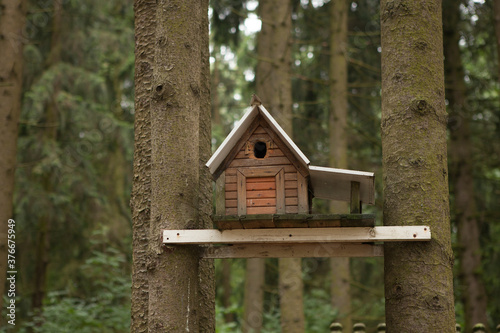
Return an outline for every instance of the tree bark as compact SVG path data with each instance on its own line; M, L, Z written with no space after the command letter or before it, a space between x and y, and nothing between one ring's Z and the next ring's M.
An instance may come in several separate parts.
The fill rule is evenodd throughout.
M456 216L458 231L459 278L462 285L462 294L465 311L465 331L472 331L473 326L477 323L487 323L487 297L485 287L480 275L481 265L480 230L476 207L473 182L472 165L473 158L470 128L470 112L467 107L466 86L464 80L464 71L461 60L459 44L460 34L458 28L460 21L460 0L447 0L442 3L446 13L443 18L445 66L446 90L446 97L449 102L450 119L449 124L450 134L450 145L449 149L450 163L450 176L454 191Z
M211 199L211 184L208 172L204 166L210 154L210 115L208 53L208 1L189 3L182 1L159 1L155 3L137 1L135 5L137 25L137 57L138 73L135 80L143 86L135 86L139 94L136 100L144 109L136 126L141 131L135 135L141 142L135 144L142 150L135 153L135 172L146 170L145 175L134 174L134 182L138 182L135 193L134 222L134 244L139 246L134 251L134 280L133 331L165 332L214 332L214 289L213 262L209 260L204 262L199 260L199 246L189 246L169 248L162 245L161 234L163 229L203 228L210 225ZM137 307L147 299L147 311L140 311ZM146 14L154 18L154 23L147 22ZM151 199L149 220L147 199ZM150 162L142 170L140 164ZM145 287L149 288L147 294L142 291ZM148 177L148 165L151 169ZM148 94L150 102L147 106Z
M245 286L244 305L244 316L242 326L242 333L260 333L262 329L263 317L264 282L265 274L265 259L253 258L251 259L247 259L246 264Z
M347 0L331 1L330 14L331 18L330 33L330 99L329 132L330 163L331 167L347 169L348 165L347 160L347 111L348 107L347 90L347 49L348 11L349 5ZM330 262L332 278L331 287L331 306L339 312L336 321L341 323L345 329L352 328L350 285L350 258L331 258ZM331 213L344 214L348 212L348 206L347 202L331 201L330 206Z
M500 0L493 0L493 9L495 33L496 37L497 51L497 58L500 63ZM500 83L500 65L498 65L497 73L498 77L497 79Z
M381 5L382 67L382 135L384 186L384 224L389 226L400 225L427 225L431 227L432 241L425 242L385 244L385 290L387 331L392 332L455 332L455 327L452 272L453 254L451 249L449 215L446 134L447 115L445 111L444 92L441 1L435 0L425 2L404 0L393 1L383 0Z
M32 309L36 312L42 308L43 302L47 292L47 270L49 263L51 222L53 218L50 208L46 213L42 214L38 223L38 227L36 246L34 284L34 291L32 297ZM51 39L50 52L47 58L46 63L47 68L57 65L61 60L61 41L62 25L61 23L63 11L62 2L56 0L53 4L52 32ZM45 106L45 121L49 124L53 124L58 122L59 114L57 99L60 88L59 80L55 79L51 98ZM49 170L40 178L45 194L49 195L55 190L53 172ZM41 140L49 144L57 141L57 127L47 127L43 131Z
M4 0L0 2L2 8L0 15L0 48L2 52L2 60L0 62L0 143L2 150L0 157L0 282L0 308L3 308L3 297L5 290L5 281L7 269L7 242L8 220L13 218L13 203L14 181L16 166L16 160L18 129L18 123L21 110L23 61L23 41L22 32L24 25L26 4L25 0Z
M133 182L131 197L131 204L133 227L133 253L131 309L131 333L148 332L148 305L149 299L148 295L149 287L147 271L148 230L150 225L151 199L151 130L150 99L152 91L152 82L154 62L154 45L156 1L136 0L134 3L135 23L135 109L134 132L135 140L134 149Z

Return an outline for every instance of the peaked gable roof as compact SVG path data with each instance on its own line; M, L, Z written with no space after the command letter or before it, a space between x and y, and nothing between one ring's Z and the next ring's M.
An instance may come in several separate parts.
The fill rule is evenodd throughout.
M247 130L258 115L261 115L264 120L265 120L296 158L307 167L311 163L276 121L262 105L257 105L248 108L246 112L242 118L219 147L206 164L212 175L216 172L226 157L231 151Z

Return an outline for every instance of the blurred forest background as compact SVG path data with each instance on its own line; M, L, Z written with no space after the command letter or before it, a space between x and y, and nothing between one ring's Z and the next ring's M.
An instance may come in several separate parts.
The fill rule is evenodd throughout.
M16 221L17 275L17 325L13 329L2 326L0 331L37 332L128 332L130 325L130 300L132 249L131 217L129 204L132 179L134 103L134 16L132 0L29 0L27 8L23 55L24 60L22 108L20 117L13 217ZM486 324L491 328L500 322L500 137L499 33L500 6L492 0L444 1L447 104L450 108L449 129L449 165L453 244L455 253L455 301L457 322L463 324L467 321L465 307L485 308ZM377 223L381 224L383 202L380 127L381 110L380 25L379 0L348 1L348 35L345 53L348 64L347 96L348 168L376 172L377 201L364 212L377 214ZM294 141L314 165L329 165L329 144L331 16L331 2L326 0L292 0L292 43L290 76L292 85ZM260 59L256 51L257 36L260 28L258 1L211 0L209 14L211 25L210 48L213 149L219 145L245 110L255 89L255 72ZM350 259L352 321L366 323L371 333L384 316L383 258ZM338 313L331 305L329 259L302 259L306 332L326 332ZM238 332L241 328L245 278L245 260L216 261L217 297L217 332ZM279 332L278 260L266 260L265 292L263 332ZM472 213L466 216L478 232L477 237L464 237L464 202L472 203ZM473 255L480 259L477 267L461 255L469 247L468 238L478 246ZM467 293L479 283L484 298L470 300ZM316 201L315 212L328 212L327 203ZM465 192L458 191L464 175L470 186ZM3 306L2 321L7 317ZM474 270L468 273L466 265Z

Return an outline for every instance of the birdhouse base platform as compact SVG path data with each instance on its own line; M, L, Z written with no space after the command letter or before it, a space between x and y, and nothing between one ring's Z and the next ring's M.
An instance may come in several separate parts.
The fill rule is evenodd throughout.
M375 215L369 214L259 214L255 215L243 215L239 216L233 215L217 215L213 217L214 225L218 230L247 229L272 228L318 228L341 227L373 227L375 224Z
M239 258L272 257L333 257L337 256L354 257L364 257L383 256L382 245L373 243L384 242L417 241L429 241L431 237L430 226L378 226L374 227L303 228L246 229L222 230L207 229L195 230L163 230L163 244L168 245L203 245L208 246L199 254L204 258Z

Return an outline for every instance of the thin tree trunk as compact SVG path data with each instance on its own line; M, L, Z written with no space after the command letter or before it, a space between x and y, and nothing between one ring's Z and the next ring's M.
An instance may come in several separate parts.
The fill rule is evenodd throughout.
M21 108L23 60L23 39L22 35L25 19L26 2L22 0L2 0L0 4L2 8L0 12L0 50L2 50L2 61L0 61L0 104L0 141L2 148L2 153L0 157L0 282L0 308L3 308L3 297L5 290L5 281L7 269L7 242L8 220L13 218L13 203L14 181L15 174L18 130L18 124Z
M465 76L460 55L459 41L460 37L458 27L460 20L460 0L447 0L443 3L446 13L443 17L446 90L446 97L449 101L450 119L450 143L449 152L451 169L450 177L453 184L458 232L458 252L460 268L460 273L459 277L463 288L462 294L465 311L465 331L470 332L476 323L487 323L487 297L485 287L480 274L481 262L480 231L475 202L472 168L472 146L470 128L470 112L467 107L466 94Z
M258 62L256 75L257 85L257 92L264 104L289 136L293 138L292 113L291 58L292 1L286 0L276 1L262 0L259 3L259 13L262 20L262 29L258 36L257 46L258 50ZM303 309L303 288L301 264L301 258L279 258L279 287L280 295L281 327L283 332L304 332L305 320Z
M194 3L182 1L159 1L156 8L155 45L151 101L151 213L147 265L147 274L149 287L148 328L150 332L185 332L213 331L213 268L210 263L200 263L198 246L187 246L168 248L161 245L161 234L164 229L204 228L208 223L207 204L210 200L207 171L200 171L202 162L209 154L207 140L210 136L209 114L209 76L206 68L208 64L208 29L207 25L208 1Z
M348 107L347 90L347 54L348 0L331 1L330 48L331 52L330 59L330 99L329 132L330 166L337 168L347 168L347 111ZM339 312L336 320L342 324L344 328L348 329L352 328L350 286L350 258L331 258L330 263L332 276L331 289L331 306ZM348 203L332 201L329 210L333 213L348 213Z
M496 37L497 51L497 59L499 63L497 70L499 72L497 73L498 77L497 79L500 83L500 0L493 0L494 10L494 24Z
M244 307L244 316L242 326L242 333L260 333L262 328L263 318L264 281L265 275L265 259L253 258L251 259L247 259L246 264L245 284Z
M151 130L150 99L152 91L152 82L154 62L154 44L156 1L135 0L134 4L135 20L135 122L134 126L135 142L134 148L133 183L131 197L131 204L133 227L133 255L131 309L131 333L148 332L148 321L149 283L147 277L147 265L148 231L150 223L151 201Z
M42 308L43 301L46 295L47 271L49 262L51 221L53 217L50 208L46 213L42 215L39 221L36 246L34 286L34 291L32 297L32 309L36 312ZM61 35L62 31L61 24L63 8L60 1L53 2L53 14L51 44L50 52L47 59L46 64L48 68L57 65L61 60ZM47 104L45 110L45 121L49 124L57 123L59 115L57 103L57 96L60 90L58 79L55 79L51 99ZM45 193L48 195L54 190L54 178L50 170L48 173L43 175L42 184ZM53 142L57 141L57 127L47 127L42 134L42 141L49 142Z
M389 226L402 225L427 225L431 227L432 241L426 242L385 243L384 255L386 312L387 332L455 332L455 323L452 270L453 260L450 237L446 137L447 118L444 99L443 47L442 40L441 0L434 0L425 2L404 0L396 1L382 0L381 5L382 66L382 138L384 181L384 224Z

